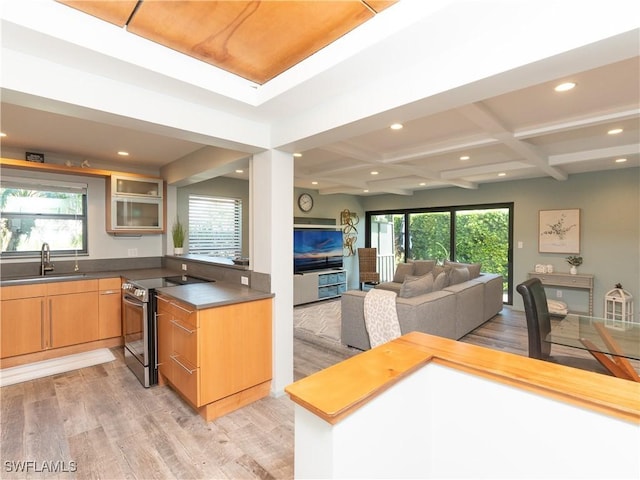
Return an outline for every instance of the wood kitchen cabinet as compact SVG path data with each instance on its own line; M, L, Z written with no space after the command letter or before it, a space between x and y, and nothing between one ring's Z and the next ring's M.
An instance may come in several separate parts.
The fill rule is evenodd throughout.
M115 278L54 282L2 287L1 292L0 332L1 344L0 358L9 360L1 362L3 367L16 365L105 346L114 346L113 340L109 343L95 344L101 339L111 339L121 335L120 316L120 280ZM104 292L111 292L110 294L98 295ZM116 338L117 343L122 341Z
M26 285L23 286L2 287L2 300L0 304L0 316L1 358L11 357L39 351L48 347L45 343L45 285Z
M271 323L271 298L199 310L190 305L162 294L158 304L158 340L161 378L170 384L208 421L212 420L268 395L272 376Z
M55 282L47 284L47 295L49 319L51 334L51 348L55 348L98 340L99 336L99 324L98 279L64 282Z
M98 304L98 317L99 339L104 339L122 336L121 305L121 286L122 282L120 277L99 279L98 284L99 291Z
M166 216L166 183L160 178L114 174L107 180L106 199L107 204L106 219L106 232L113 233L157 234L165 232Z

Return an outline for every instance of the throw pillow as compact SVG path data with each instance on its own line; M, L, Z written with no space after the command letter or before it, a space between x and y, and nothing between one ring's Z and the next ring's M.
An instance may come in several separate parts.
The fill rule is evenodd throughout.
M449 275L449 285L453 285L461 283L470 280L470 273L468 267L463 267L461 268L453 268Z
M449 285L448 272L442 271L437 276L434 281L433 290L433 291L437 291L441 290Z
M417 277L416 276L406 275L398 296L404 298L409 298L428 293L432 291L434 282L433 275L431 273Z
M394 275L393 281L399 283L404 282L405 276L408 275L413 275L413 270L414 266L413 263L399 263L396 268L396 271Z
M457 268L466 267L469 269L470 279L476 278L480 276L480 274L482 263L469 263L453 262L445 259L445 266L449 266Z
M413 274L417 276L422 276L427 274L432 271L434 266L435 266L436 262L435 260L413 260L414 266L414 270Z

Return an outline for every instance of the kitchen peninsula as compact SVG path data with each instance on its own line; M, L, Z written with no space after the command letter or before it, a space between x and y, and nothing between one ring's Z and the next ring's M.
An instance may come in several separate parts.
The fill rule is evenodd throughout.
M161 383L168 383L208 421L269 394L272 371L271 335L272 327L272 294L242 285L240 275L250 279L252 273L245 267L196 264L186 259L176 259L181 264L186 263L189 272L210 278L213 282L158 288L158 312L160 356L166 363L160 362ZM105 347L112 348L123 344L120 309L99 302L101 286L108 278L119 308L121 277L138 280L157 277L178 276L185 273L166 257L149 262L146 266L157 264L157 268L148 268L54 274L50 276L30 276L15 270L10 278L4 275L0 283L2 315L2 331L3 347L21 343L10 339L30 339L24 350L3 348L2 368L6 368ZM60 331L89 332L64 344L56 343L54 333ZM108 324L118 326L107 334L99 326L106 315ZM52 308L69 296L64 310ZM74 328L64 327L70 322L77 322ZM79 296L86 299L83 304L76 301ZM52 313L56 313L55 324L51 323ZM91 314L87 315L87 305L92 306Z
M272 299L273 295L252 290L246 287L215 282L159 288L157 293L159 384L169 383L207 422L268 395L272 376Z

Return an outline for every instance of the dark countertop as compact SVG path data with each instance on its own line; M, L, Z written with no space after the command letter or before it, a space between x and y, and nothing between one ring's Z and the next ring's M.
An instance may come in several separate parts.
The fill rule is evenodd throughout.
M176 275L180 275L183 273L174 270L163 268L151 268L149 269L137 269L121 271L83 272L61 273L58 274L54 273L43 276L25 276L4 278L0 278L0 287L8 286L34 284L47 282L57 282L81 280L88 280L105 278L122 277L132 280L137 280Z
M204 283L158 288L157 291L189 304L199 310L227 305L272 298L274 294L255 290L243 285L238 285L220 281L213 283Z
M275 295L273 294L252 289L247 286L235 284L218 280L208 283L202 283L159 288L157 290L176 299L187 303L198 309L203 309L232 304L271 298ZM119 271L103 272L53 274L44 276L17 277L0 280L0 287L55 282L98 279L102 278L123 277L130 280L138 280L179 275L185 273L165 268L150 268Z

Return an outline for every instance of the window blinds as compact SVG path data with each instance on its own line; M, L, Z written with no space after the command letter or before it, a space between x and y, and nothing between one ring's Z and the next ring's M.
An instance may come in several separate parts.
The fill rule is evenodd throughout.
M242 253L242 203L241 199L217 197L189 194L189 219L188 242L189 253L202 254L207 254L224 257L240 257Z

